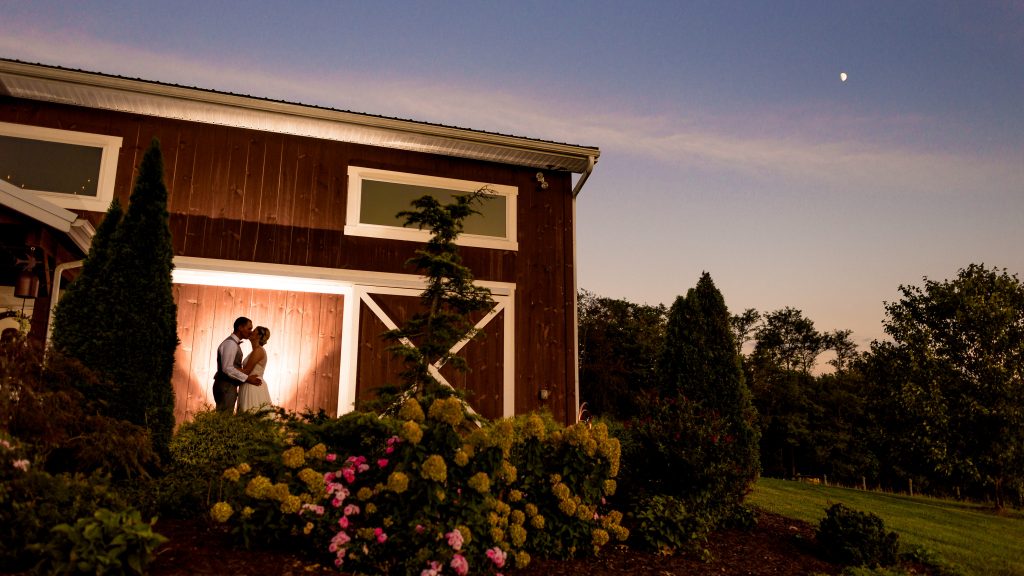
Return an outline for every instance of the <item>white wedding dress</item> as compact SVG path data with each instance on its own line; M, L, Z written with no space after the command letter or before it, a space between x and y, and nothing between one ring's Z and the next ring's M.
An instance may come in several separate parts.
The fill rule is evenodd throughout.
M272 402L267 383L264 379L262 385L258 386L251 384L244 383L239 386L237 405L237 413L250 412L258 412L265 409L269 409L272 405ZM262 380L266 363L265 359L253 368L251 374L259 376Z

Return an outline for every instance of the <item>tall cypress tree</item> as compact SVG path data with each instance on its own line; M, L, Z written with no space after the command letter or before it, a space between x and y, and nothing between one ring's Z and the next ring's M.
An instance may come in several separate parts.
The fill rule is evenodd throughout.
M669 313L665 345L659 366L663 395L669 397L681 397L695 406L698 417L715 424L711 427L717 430L715 443L721 447L709 457L718 459L726 473L717 479L723 489L718 498L725 505L738 502L749 489L759 472L759 434L755 426L756 415L744 377L731 326L731 318L721 293L715 286L709 274L705 272L695 287L689 290L686 296L677 298Z
M112 255L112 241L124 214L118 198L114 198L92 241L89 251L78 277L63 291L55 311L53 330L53 346L58 352L81 361L84 365L95 368L108 364L109 360L103 360L111 352L103 335L115 332L117 328L112 324L111 309L118 304L106 280ZM90 392L90 398L108 406L117 388L104 387Z
M174 428L174 393L171 381L175 350L178 344L175 305L172 289L173 248L167 209L168 194L163 178L163 163L159 143L155 138L143 158L127 211L113 238L113 250L106 281L118 299L110 314L117 332L104 335L113 354L100 370L121 386L120 405L123 411L121 417L151 430L154 448L161 454L165 453Z

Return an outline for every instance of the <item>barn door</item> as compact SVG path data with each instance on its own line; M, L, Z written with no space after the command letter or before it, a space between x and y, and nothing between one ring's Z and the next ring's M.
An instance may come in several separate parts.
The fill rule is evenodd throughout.
M451 349L451 353L465 359L469 368L469 372L459 372L451 367L436 364L431 367L432 374L439 382L465 392L467 401L479 414L491 419L511 415L514 410L514 395L512 387L513 353L511 295L494 295L494 307L471 318L480 336L471 340L468 335ZM375 389L383 385L400 383L401 362L387 349L393 344L381 337L386 331L395 329L419 310L421 290L372 286L356 287L353 299L357 306L358 335L355 398L371 397ZM414 346L417 342L405 342Z

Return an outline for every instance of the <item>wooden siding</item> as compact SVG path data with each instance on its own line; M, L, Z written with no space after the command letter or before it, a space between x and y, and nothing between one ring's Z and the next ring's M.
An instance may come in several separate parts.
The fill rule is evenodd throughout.
M184 421L197 411L213 404L212 381L216 368L216 348L230 334L235 317L244 316L253 319L255 325L266 325L272 332L266 347L268 358L265 376L274 403L293 411L324 409L329 415L337 412L344 297L339 295L267 290L232 287L175 284L173 288L178 310L178 334L180 343L176 351L173 382L176 397L175 414L177 422Z
M515 283L515 365L517 413L547 406L559 420L570 421L575 417L573 327L574 288L571 175L564 172L545 172L549 189L538 188L535 169L271 133L17 99L0 96L0 121L121 136L124 141L119 157L114 194L127 205L135 169L153 137L162 141L175 255L382 272L412 272L403 265L419 245L411 242L344 236L347 170L351 165L509 185L518 187L518 251L462 248L464 261L478 279ZM547 402L538 400L541 388L551 391ZM96 212L86 214L96 224L103 216Z
M465 374L449 366L442 367L441 374L453 386L466 392L468 401L477 412L488 418L500 418L503 414L503 394L504 312L500 312L482 329L480 337L466 344L457 355L467 360L471 370ZM382 320L364 303L360 301L360 330L356 393L358 399L372 398L375 389L383 385L400 383L400 374L404 367L387 348L393 344L382 337L388 329ZM370 294L369 296L393 322L400 324L421 309L418 297L387 294ZM480 313L473 321L479 321L486 313Z

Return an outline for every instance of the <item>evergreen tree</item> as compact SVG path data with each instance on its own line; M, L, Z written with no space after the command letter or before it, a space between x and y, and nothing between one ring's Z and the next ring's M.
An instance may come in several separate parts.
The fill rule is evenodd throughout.
M493 303L488 289L474 285L472 272L463 264L455 240L463 231L464 219L477 212L472 206L489 198L486 188L472 193L455 197L455 202L443 205L430 195L419 198L412 203L414 210L400 212L397 217L404 218L406 226L430 229L431 238L424 248L418 250L406 264L426 276L427 286L421 296L422 309L401 327L387 333L386 338L398 343L390 349L403 360L405 369L402 375L405 382L403 393L419 397L436 392L440 384L432 374L433 368L449 364L458 370L466 370L465 360L450 353L451 349L468 334L475 336L470 318L473 313L490 309Z
M174 393L171 381L175 350L178 344L175 305L172 288L173 249L167 209L168 196L164 180L162 155L158 141L154 139L141 164L128 209L113 239L113 256L108 267L109 273L106 280L118 301L111 311L117 333L104 335L113 354L110 363L99 368L121 386L120 402L123 418L146 427L152 432L154 449L165 455L174 427Z
M105 357L113 352L102 335L116 333L116 328L112 323L111 309L119 304L106 281L112 255L112 241L124 214L118 198L114 198L94 237L78 277L63 291L55 311L53 330L53 346L58 352L78 360L87 366L96 367L109 364ZM116 389L108 386L90 392L100 404L109 404Z
M755 425L756 415L744 377L730 316L723 297L714 284L709 274L705 272L696 285L685 297L679 297L670 309L666 330L665 344L659 366L664 398L679 398L681 403L691 403L696 409L696 417L705 421L718 438L719 451L709 454L708 468L719 470L718 477L706 479L719 485L712 503L726 507L738 504L749 490L759 471L759 433Z

